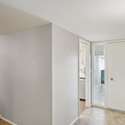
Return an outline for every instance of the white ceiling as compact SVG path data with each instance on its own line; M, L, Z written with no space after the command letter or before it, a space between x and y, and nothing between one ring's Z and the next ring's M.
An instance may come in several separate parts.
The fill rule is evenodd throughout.
M15 32L20 31L34 27L42 25L49 23L48 22L38 17L34 16L30 14L28 14L23 11L18 10L11 7L5 6L7 5L0 4L0 34L5 34Z
M32 14L42 17L71 31L87 39L94 41L106 40L115 39L125 39L125 0L0 0L0 1L4 3L23 10Z

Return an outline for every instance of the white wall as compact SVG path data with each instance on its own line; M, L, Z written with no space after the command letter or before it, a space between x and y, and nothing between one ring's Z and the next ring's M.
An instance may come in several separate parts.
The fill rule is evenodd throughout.
M47 25L38 28L23 32L21 32L10 34L6 36L1 36L0 39L0 93L0 113L2 114L8 119L18 124L19 125L51 125L51 70L51 25Z
M15 33L0 37L0 60L1 58L0 65L0 113L4 115L8 119L14 122L18 125L52 125L52 119L53 121L53 125L68 125L77 117L78 113L78 38L77 36L54 25L47 25L22 32Z
M77 36L73 34L54 25L53 26L53 32L52 51L53 57L52 55L53 71L53 114L53 125L70 125L71 122L77 117L78 113L78 38Z
M85 94L86 91L85 90L86 86L85 79L80 79L79 82L79 98L82 99L86 99Z
M106 98L105 96L106 101L106 105L108 108L115 109L123 111L125 111L125 72L124 68L125 64L125 60L124 56L125 50L125 42L119 41L111 41L111 43L107 43L105 46L106 60L106 93ZM110 79L113 78L113 80Z

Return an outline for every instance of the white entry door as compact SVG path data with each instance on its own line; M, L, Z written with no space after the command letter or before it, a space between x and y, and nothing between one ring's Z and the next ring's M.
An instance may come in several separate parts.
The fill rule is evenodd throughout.
M106 66L107 74L106 72L107 79L106 96L107 107L110 108L120 110L124 110L125 112L125 42L115 42L117 43L113 42L115 43L108 43L105 48L107 49L105 49L106 55Z

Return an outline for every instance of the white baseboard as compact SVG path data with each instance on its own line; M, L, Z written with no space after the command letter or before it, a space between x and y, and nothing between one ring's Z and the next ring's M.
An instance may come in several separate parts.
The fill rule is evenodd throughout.
M75 125L75 124L79 118L80 117L75 118L70 124L71 125Z
M0 115L0 118L6 122L12 125L18 125L14 123L13 122Z

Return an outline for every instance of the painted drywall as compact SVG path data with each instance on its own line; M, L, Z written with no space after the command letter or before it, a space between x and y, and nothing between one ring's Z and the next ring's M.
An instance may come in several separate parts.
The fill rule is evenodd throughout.
M0 26L0 34L6 34L24 30L30 29L34 27L37 27L43 25L50 23L49 22L41 18L30 14L18 9L16 9L12 7L8 6L4 4L0 4L0 23L1 21Z
M73 34L54 25L53 24L52 33L53 31L52 38L53 36L52 43L52 66L53 72L52 76L53 82L53 106L53 125L70 125L70 124L78 115L78 38L77 36Z
M0 36L0 61L1 59L0 64L0 114L4 114L6 110L6 108L8 104L6 103L8 96L8 92L9 94L10 96L10 93L9 93L7 88L8 88L6 83L7 79L6 77L8 76L7 70L8 66L8 61L9 57L8 52L8 40L7 42L6 37L2 36Z
M18 125L36 125L34 124L41 125L69 125L78 115L78 43L79 41L77 36L52 24L49 24L44 26L38 27L27 31L14 33L2 36L0 36L0 57L1 55L0 70L0 113L5 117Z
M52 103L51 98L51 24L29 30L24 32L20 32L3 36L0 37L0 60L1 58L0 65L0 112L3 116L19 125L51 125L51 107Z
M73 0L0 0L0 2L13 6L19 9L25 10L26 12L31 13L49 20L54 23L58 25L60 25L69 30L92 41L101 41L111 39L125 39L125 19L124 12L125 14L125 9L124 4L125 6L125 1L123 0Z
M106 68L107 76L106 74L107 79L106 88L106 106L109 108L125 111L125 72L124 68L125 62L124 56L125 50L125 44L124 40L123 42L119 42L121 41L115 43L113 42L106 45ZM113 79L113 80L110 79L114 78Z

